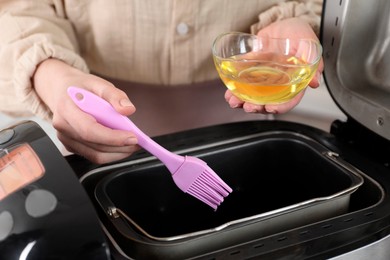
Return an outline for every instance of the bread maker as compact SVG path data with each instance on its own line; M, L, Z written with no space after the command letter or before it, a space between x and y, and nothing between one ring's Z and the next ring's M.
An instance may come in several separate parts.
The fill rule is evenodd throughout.
M20 259L207 259L390 259L390 153L390 76L385 72L390 70L390 1L339 0L335 1L324 1L321 34L323 49L325 83L334 101L347 116L347 121L335 120L327 132L306 124L275 120L245 121L211 126L155 137L157 142L172 152L200 157L231 186L233 191L216 211L178 189L173 182L169 172L156 158L142 150L123 160L103 165L96 165L77 155L63 156L53 142L37 123L30 121L19 122L0 131L0 258L9 260Z

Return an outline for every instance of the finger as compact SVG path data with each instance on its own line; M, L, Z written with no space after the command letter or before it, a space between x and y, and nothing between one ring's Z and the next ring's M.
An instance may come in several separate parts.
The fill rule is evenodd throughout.
M244 102L236 97L237 96L234 96L230 90L227 90L225 93L225 100L230 104L228 105L232 108L241 108L243 106Z
M226 100L229 104L231 108L243 108L245 112L250 113L267 113L264 109L264 105L258 105L247 102L245 102L233 95L231 91L227 90L225 93L225 98Z
M243 108L245 112L250 113L267 113L269 112L265 111L265 107L264 105L260 105L254 104L247 102L246 101L243 105Z
M128 131L110 129L98 123L93 117L79 109L71 100L63 106L66 109L62 109L62 113L57 113L53 115L53 127L59 132L74 139L79 139L81 141L111 146L133 145L137 143L137 138L132 132Z
M91 116L87 114L83 113L75 113L72 122L67 122L59 127L53 121L53 126L60 132L69 137L93 144L119 147L129 145L134 145L138 143L137 138L132 132L128 131L118 130L114 130L104 126L99 123Z
M63 143L67 144L69 146L73 146L69 144L76 143L80 143L89 148L97 152L108 153L130 153L140 149L140 148L141 147L136 144L132 144L120 146L115 146L104 144L92 143L85 141L80 142L80 139L75 139L60 132L57 132L57 136L59 140Z
M313 78L309 83L308 86L312 88L316 88L320 86L321 82L321 78L322 76L320 72L318 71L317 71L315 76Z
M267 111L269 113L278 114L287 112L294 108L297 104L298 105L304 95L305 90L303 90L296 96L291 100L288 102L276 105L265 105L265 111Z
M137 141L134 134L129 132L109 129L97 123L93 117L80 111L72 113L70 109L67 109L73 117L70 123L67 121L60 118L60 125L53 117L53 125L57 130L58 139L64 144L65 148L71 152L79 154L96 163L103 163L124 158L140 148L136 145ZM72 108L78 110L77 106ZM74 104L70 105L71 109ZM63 114L66 116L66 112Z
M130 142L125 142L125 144L121 145L112 145L109 143L101 143L91 142L84 140L81 138L74 138L64 132L57 132L57 136L60 141L65 144L73 143L76 142L81 143L90 148L93 150L100 152L115 153L128 153L137 150L141 149L140 148L136 142L132 140L130 144Z
M87 145L76 140L66 138L62 140L65 148L70 152L80 155L93 162L98 164L102 164L111 162L123 159L130 156L139 149L135 146L132 147L135 149L129 149L124 152L106 152L108 151L103 152L98 150L96 150Z
M135 107L128 97L125 92L117 88L113 85L111 83L107 86L103 84L103 87L98 90L98 95L107 101L113 106L115 110L124 115L130 115L134 113L136 109ZM99 85L95 86L99 88Z
M233 95L231 91L230 90L226 90L224 96L225 99L228 103L229 100Z
M313 88L316 88L320 86L321 85L322 73L323 73L324 65L323 59L321 59L315 75L308 85Z
M85 82L82 87L89 91L90 91L101 97L110 103L114 108L118 112L123 115L130 115L134 113L136 109L134 105L130 100L124 91L121 90L116 87L110 82L103 79L99 77L91 75L88 82Z

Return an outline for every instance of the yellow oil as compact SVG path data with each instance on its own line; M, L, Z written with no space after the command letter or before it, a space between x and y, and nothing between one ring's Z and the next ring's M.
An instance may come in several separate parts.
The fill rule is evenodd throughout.
M289 56L273 54L267 54L266 61L245 60L245 56L233 56L228 59L222 60L215 59L216 66L219 74L224 83L236 96L242 100L257 104L275 104L287 102L305 88L312 79L317 68L317 65L309 64L303 60L293 56Z

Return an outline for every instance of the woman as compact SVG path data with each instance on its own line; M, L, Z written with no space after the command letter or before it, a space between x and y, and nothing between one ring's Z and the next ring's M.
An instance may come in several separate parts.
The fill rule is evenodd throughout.
M248 0L244 1L228 0L166 0L162 1L144 0L93 1L63 0L32 1L15 0L0 2L0 93L0 111L16 116L33 114L52 121L59 139L69 151L79 154L96 163L105 163L125 158L138 149L136 137L130 132L109 129L97 123L94 119L77 108L65 92L69 86L77 86L90 90L110 102L118 112L131 118L143 131L152 136L214 124L260 118L260 114L286 113L300 102L303 92L290 102L284 104L263 106L242 102L223 86L214 67L211 55L211 45L215 37L221 33L231 31L250 32L254 34L282 37L303 37L316 39L319 30L322 1L318 0L285 1L277 0ZM322 62L317 74L309 86L317 87L322 67ZM242 108L246 113L232 108Z

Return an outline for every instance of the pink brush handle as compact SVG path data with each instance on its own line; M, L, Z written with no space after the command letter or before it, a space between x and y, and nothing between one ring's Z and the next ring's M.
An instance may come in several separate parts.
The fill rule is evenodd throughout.
M105 126L113 129L131 131L136 135L139 145L162 161L173 175L180 166L181 166L184 161L184 157L175 154L170 152L161 146L140 130L129 118L118 113L107 101L96 95L84 89L75 87L68 87L68 93L74 102L80 109L94 117L96 121Z

